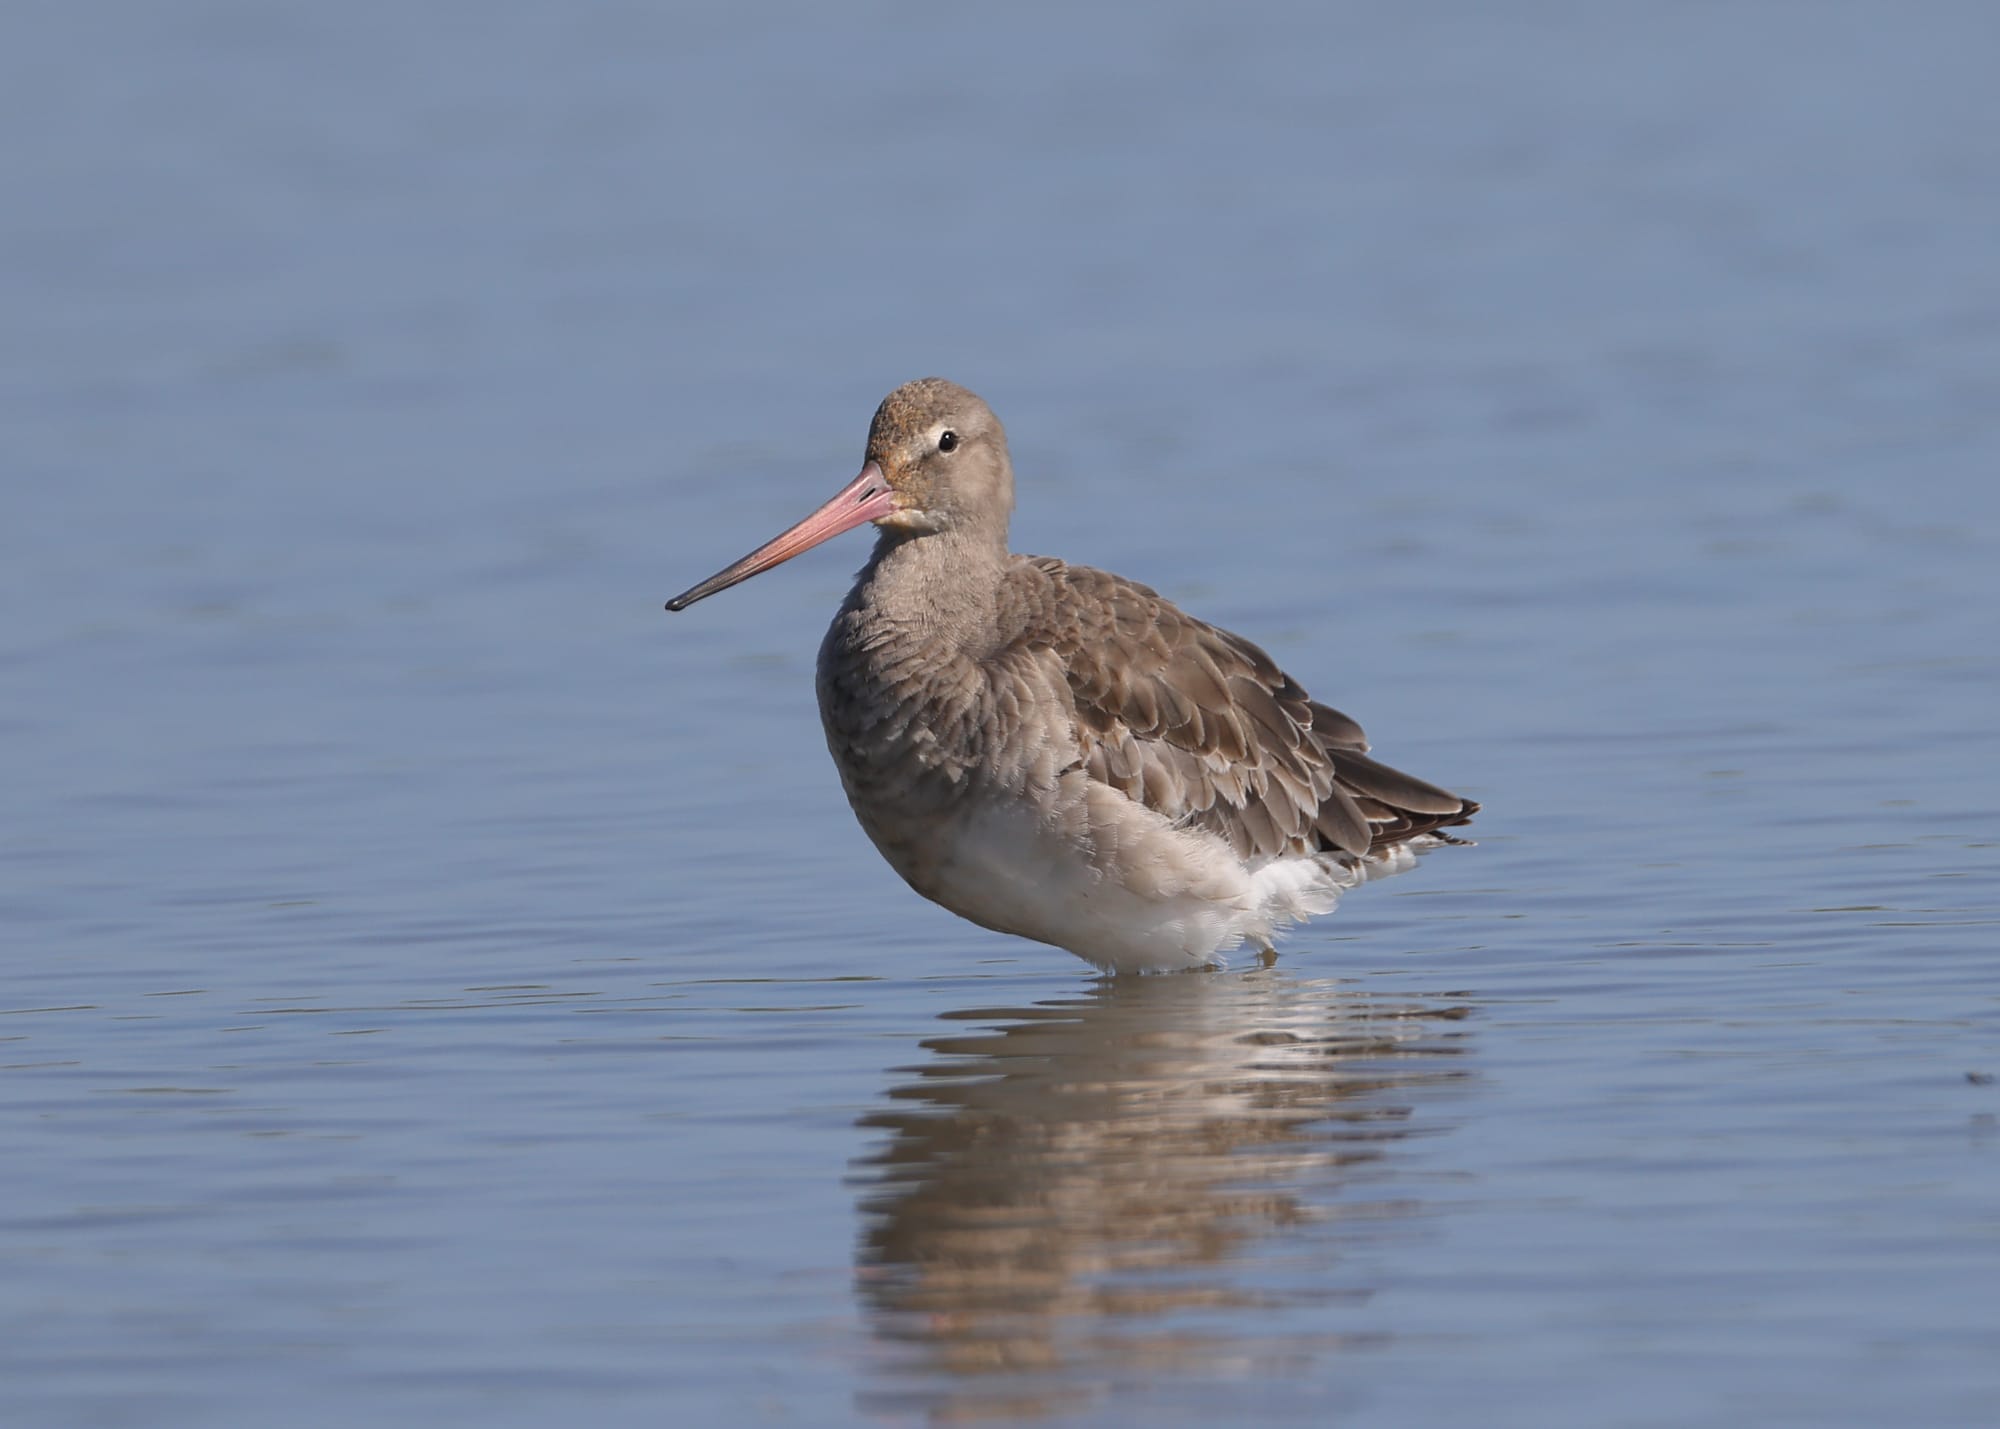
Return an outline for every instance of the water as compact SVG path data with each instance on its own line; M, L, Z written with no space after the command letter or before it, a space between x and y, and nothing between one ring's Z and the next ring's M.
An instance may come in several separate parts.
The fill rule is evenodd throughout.
M1003 23L930 9L16 6L0 24L8 202L0 213L0 781L0 1421L9 1425L1056 1422L1980 1425L2000 1411L2000 971L1996 971L2000 545L2000 162L1990 6L1682 6L1645 16L1551 5L1388 12L1017 11ZM907 894L854 829L819 744L809 659L863 543L857 538L671 619L658 602L793 519L852 474L873 402L927 370L982 390L1009 422L1023 490L1016 545L1116 568L1263 642L1311 689L1361 718L1388 759L1485 801L1479 843L1357 892L1266 969L1104 986L1068 955L974 930Z

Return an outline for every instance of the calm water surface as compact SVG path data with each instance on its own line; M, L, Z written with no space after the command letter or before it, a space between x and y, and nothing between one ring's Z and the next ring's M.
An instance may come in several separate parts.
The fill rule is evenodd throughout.
M2000 157L1991 6L1680 5L1639 26L1570 6L1430 7L1417 14L1019 11L1001 26L908 9L209 5L12 8L1 22L0 436L0 1422L9 1425L1132 1423L1984 1425L2000 1420L2000 641ZM1485 801L1477 849L1443 850L1292 938L1276 968L1104 984L1066 954L983 933L908 895L852 826L819 740L809 662L862 538L670 619L658 603L813 506L853 472L874 401L929 370L982 390L1010 424L1022 491L1016 544L1118 569L1257 639L1398 763Z

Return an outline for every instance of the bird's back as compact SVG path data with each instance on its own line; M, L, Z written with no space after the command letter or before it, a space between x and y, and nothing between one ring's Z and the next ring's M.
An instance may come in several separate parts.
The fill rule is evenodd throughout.
M1000 659L1025 651L1045 652L1057 662L1068 697L1065 713L1084 770L1092 778L1180 824L1212 831L1245 860L1334 853L1353 859L1470 819L1478 805L1373 760L1360 725L1311 697L1256 644L1186 614L1145 585L1094 568L1069 565L1053 557L1014 557L996 597Z

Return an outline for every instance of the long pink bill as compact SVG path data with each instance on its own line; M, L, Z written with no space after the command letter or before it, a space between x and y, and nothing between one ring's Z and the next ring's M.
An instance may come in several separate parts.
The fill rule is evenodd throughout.
M867 462L855 479L809 516L751 553L665 603L667 611L678 611L785 561L839 534L876 520L896 509L896 494L876 462Z

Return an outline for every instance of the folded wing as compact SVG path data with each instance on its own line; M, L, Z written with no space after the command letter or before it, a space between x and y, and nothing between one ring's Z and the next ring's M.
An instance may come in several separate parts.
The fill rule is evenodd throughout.
M1361 728L1346 716L1312 699L1255 644L1188 616L1143 584L1050 558L1020 558L1010 574L1002 604L1020 615L1021 641L1057 656L1075 701L1076 734L1088 775L1176 821L1220 834L1244 859L1331 851L1351 860L1418 835L1468 822L1478 805L1373 760Z

